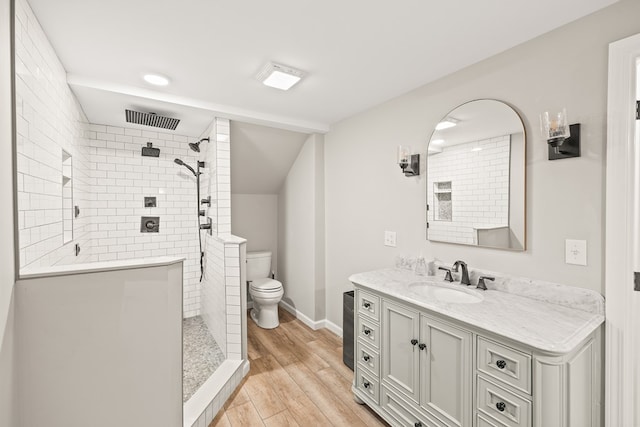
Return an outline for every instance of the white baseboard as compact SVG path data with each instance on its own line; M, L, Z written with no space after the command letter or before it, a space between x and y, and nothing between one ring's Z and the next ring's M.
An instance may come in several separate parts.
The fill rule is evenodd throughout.
M327 319L325 319L324 321L323 319L324 325L325 329L326 328L333 333L342 338L343 336L343 330L341 327Z
M295 316L299 320L309 327L314 330L325 328L329 330L340 337L344 336L343 335L343 331L341 327L330 321L326 319L315 321L296 309L285 301L280 301L279 305L284 309Z

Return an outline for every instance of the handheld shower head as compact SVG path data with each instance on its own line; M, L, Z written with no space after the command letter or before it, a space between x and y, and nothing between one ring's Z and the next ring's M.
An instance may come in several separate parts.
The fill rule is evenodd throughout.
M183 166L189 169L193 175L197 177L198 175L194 169L185 163L180 159L177 158L173 161L177 164L181 166Z
M208 142L211 140L208 138L204 138L195 143L190 143L188 144L191 149L195 152L200 152L200 144L204 141Z

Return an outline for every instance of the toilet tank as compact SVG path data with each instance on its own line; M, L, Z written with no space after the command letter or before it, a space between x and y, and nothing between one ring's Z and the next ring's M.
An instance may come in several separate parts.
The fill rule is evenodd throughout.
M248 281L257 279L270 277L271 271L271 251L258 251L256 252L247 252L246 256L247 262L247 267L246 272Z

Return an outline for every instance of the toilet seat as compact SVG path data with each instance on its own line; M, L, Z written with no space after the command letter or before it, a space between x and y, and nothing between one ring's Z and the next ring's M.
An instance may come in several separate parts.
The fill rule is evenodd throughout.
M276 292L282 290L282 283L274 279L268 278L263 278L261 279L257 279L250 282L250 290L256 291L261 293Z

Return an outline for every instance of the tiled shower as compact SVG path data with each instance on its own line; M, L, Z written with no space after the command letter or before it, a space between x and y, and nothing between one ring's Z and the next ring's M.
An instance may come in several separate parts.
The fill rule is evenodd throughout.
M241 325L240 272L238 242L216 236L230 233L230 147L229 120L212 118L212 124L201 137L211 137L201 153L191 151L187 144L200 138L152 128L144 129L124 126L118 127L89 123L66 80L66 72L26 0L16 0L15 11L17 182L20 271L60 265L164 256L184 257L183 318L200 317L225 358L241 360ZM174 163L175 157L194 167L199 159L206 162L201 181L201 198L211 196L211 207L200 206L197 196L196 179L187 169ZM215 229L213 233L201 232L205 263L205 278L200 283L200 251L198 243L198 209L206 209L202 222L211 216ZM159 230L155 233L141 232L143 216L159 217ZM142 150L149 143L161 151L158 158L142 156Z

